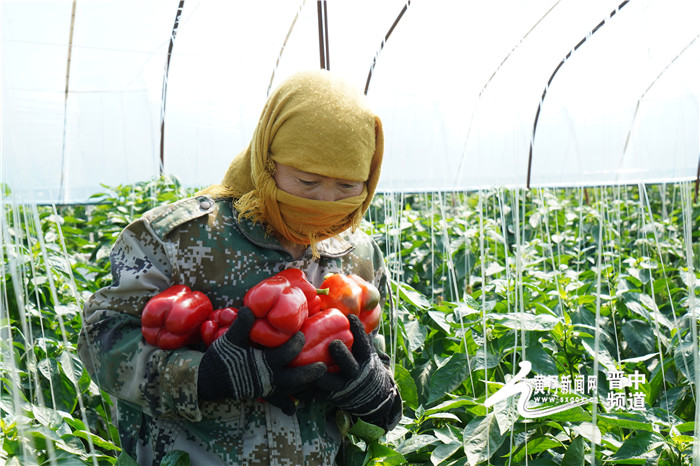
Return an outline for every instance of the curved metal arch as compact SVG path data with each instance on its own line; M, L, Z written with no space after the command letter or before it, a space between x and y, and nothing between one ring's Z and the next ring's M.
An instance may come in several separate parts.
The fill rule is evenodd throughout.
M65 175L66 153L67 116L67 108L69 92L70 74L74 32L77 0L73 0L72 7L68 49L67 57L65 86L64 99L63 130L62 139L61 162L60 178L58 198L59 203L63 201L65 188Z
M327 4L327 0L317 0L318 31L319 41L320 69L330 70L329 44L328 33L328 23Z
M165 157L164 150L165 128L165 116L167 92L167 86L170 64L175 40L179 26L180 19L184 6L185 0L180 0L176 13L175 18L171 32L165 68L164 72L161 99L160 124L160 175L162 176L164 172L164 165Z
M367 95L369 87L373 72L377 62L378 57L388 40L390 36L408 9L411 3L411 0L407 0L400 12L386 34L379 47L374 57L373 62L370 67L367 78L364 90L364 94Z
M570 57L594 34L599 30L616 14L625 6L629 3L630 0L624 0L620 5L609 14L608 18L602 20L583 38L568 52L555 68L545 86L536 112L530 141L526 185L529 190L530 186L534 143L539 118L547 91L553 80L558 72Z
M274 80L276 72L279 66L280 61L292 32L302 11L306 4L306 0L302 0L302 1L292 22L286 35L277 58L270 79L267 90L266 95L269 96Z
M520 39L505 56L494 70L482 87L479 93L470 118L460 160L456 172L456 176L454 181L454 185L457 185L461 173L472 128L472 124L476 113L476 110L483 94L498 72L525 40L539 25L554 9L560 2L562 0L557 0L556 3L551 6L539 19Z
M651 82L644 92L640 96L637 101L633 117L625 141L624 149L623 153L627 151L634 123L635 123L641 102L646 95L661 77L681 55L687 51L696 41L700 37L700 33L687 44L683 48L663 69Z

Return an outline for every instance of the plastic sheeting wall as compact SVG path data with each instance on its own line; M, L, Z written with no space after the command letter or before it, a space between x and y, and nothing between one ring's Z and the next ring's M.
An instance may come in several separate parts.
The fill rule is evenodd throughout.
M700 33L700 3L696 0L565 1L511 0L498 2L333 0L327 6L330 68L364 88L375 59L368 95L384 122L387 148L381 186L383 190L461 190L497 185L524 186L530 169L530 185L559 186L635 183L695 179L699 157ZM82 202L102 184L128 183L148 179L160 172L161 104L167 53L179 2L174 0L140 1L3 1L2 5L2 182L9 184L15 194L34 201ZM165 117L164 172L177 175L186 185L199 186L218 181L231 158L247 144L270 87L296 70L319 67L317 2L284 0L256 2L185 0L170 62ZM383 41L402 9L407 9L383 46Z

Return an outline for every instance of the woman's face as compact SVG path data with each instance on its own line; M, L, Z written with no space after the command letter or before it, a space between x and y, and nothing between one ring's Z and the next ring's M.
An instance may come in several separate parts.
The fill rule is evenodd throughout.
M314 174L299 170L287 165L276 163L276 169L273 177L278 188L287 193L296 196L308 199L324 201L335 201L359 195L363 192L365 182L340 179Z

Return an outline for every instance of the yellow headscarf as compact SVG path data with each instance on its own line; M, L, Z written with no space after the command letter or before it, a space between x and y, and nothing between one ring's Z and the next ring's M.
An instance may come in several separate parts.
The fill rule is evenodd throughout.
M357 228L370 203L378 182L383 154L383 133L380 119L370 110L361 92L325 69L296 73L279 86L267 101L249 146L235 157L229 167L221 184L209 186L200 193L218 197L231 197L241 217L260 222L290 241L311 246L316 254L316 242L335 235L349 228ZM278 189L274 179L275 162L291 166L299 170L335 178L366 182L366 188L361 195L333 202L312 200L294 196Z

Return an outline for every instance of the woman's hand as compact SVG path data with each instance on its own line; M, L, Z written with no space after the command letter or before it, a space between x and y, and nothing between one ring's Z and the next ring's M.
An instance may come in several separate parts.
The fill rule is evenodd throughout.
M254 348L250 345L249 334L255 320L253 313L245 307L240 309L238 316L229 329L222 337L215 340L205 353L200 363L198 377L198 392L201 397L208 400L226 398L241 399L248 398L255 399L261 397L290 415L295 414L295 405L289 395L314 383L326 373L326 366L322 363L316 363L294 368L285 367L288 363L298 355L304 344L304 335L299 331L286 343L276 348L263 350Z
M372 336L365 333L363 324L356 315L350 314L348 317L354 338L352 354L340 340L331 341L329 347L331 355L341 370L336 374L329 373L317 382L316 386L328 392L328 398L340 408L368 422L382 427L388 430L395 425L396 411L401 409L401 401L391 375L378 356L371 341Z

